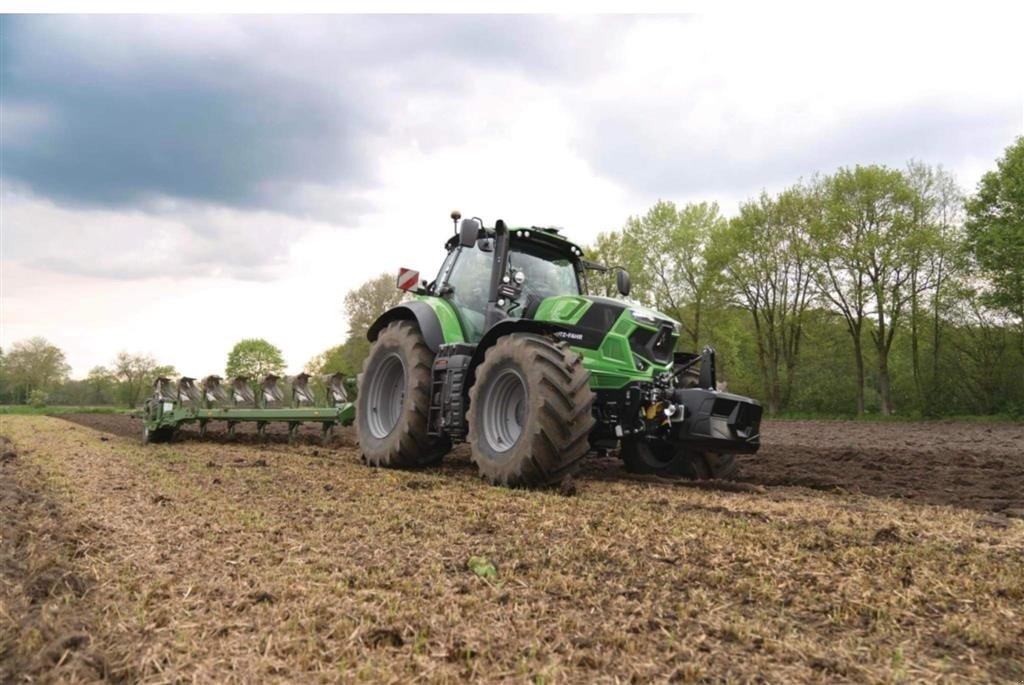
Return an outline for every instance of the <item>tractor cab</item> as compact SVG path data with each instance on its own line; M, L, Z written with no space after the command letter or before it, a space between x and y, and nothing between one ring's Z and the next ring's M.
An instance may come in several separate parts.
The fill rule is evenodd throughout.
M493 228L485 228L479 219L463 219L459 232L446 242L447 256L435 281L427 287L426 292L450 301L458 314L467 342L476 344L491 326L504 319L533 319L541 303L547 298L555 296L577 296L586 294L585 268L595 268L603 271L605 267L584 261L582 249L562 236L557 228L537 226L509 228L500 219ZM459 216L453 212L453 220L458 222Z

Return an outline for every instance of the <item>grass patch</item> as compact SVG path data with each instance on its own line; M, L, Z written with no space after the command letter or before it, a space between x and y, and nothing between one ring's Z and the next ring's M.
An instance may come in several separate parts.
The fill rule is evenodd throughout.
M0 415L50 416L58 416L68 414L127 414L132 412L133 410L115 406L55 406L35 407L28 405L0 405Z

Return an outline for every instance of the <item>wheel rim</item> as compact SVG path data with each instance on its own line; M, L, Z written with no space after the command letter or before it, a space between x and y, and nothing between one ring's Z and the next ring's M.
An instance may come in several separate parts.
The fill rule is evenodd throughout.
M492 451L500 453L509 450L517 441L522 433L525 420L527 395L525 382L518 372L510 368L501 373L494 382L486 396L481 414L482 422L482 434L488 446Z
M367 424L373 437L380 439L390 434L400 419L405 393L405 369L403 361L397 353L392 353L383 360L378 371L372 376L368 393Z

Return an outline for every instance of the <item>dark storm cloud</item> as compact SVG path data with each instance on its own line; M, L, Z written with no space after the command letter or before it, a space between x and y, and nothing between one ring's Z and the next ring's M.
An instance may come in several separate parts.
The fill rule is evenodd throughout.
M468 68L522 70L546 79L572 79L591 67L594 52L578 49L594 37L581 30L562 35L557 21L525 17L379 17L243 18L238 20L111 17L43 17L3 19L2 47L3 105L10 121L3 142L5 175L62 204L117 207L165 196L240 207L272 208L294 214L319 213L295 198L304 185L351 195L374 184L374 147L389 135L407 95L428 90L451 95L454 108ZM17 126L19 113L30 112L37 120L33 126ZM359 205L330 202L329 216Z
M840 166L878 163L901 168L910 159L949 165L975 155L995 154L1012 139L1019 127L1019 112L1014 107L976 108L967 103L925 100L906 106L847 117L811 139L797 116L773 130L769 128L755 129L752 122L734 121L728 127L729 139L715 139L696 129L681 135L677 130L666 131L639 118L635 110L595 113L587 135L579 141L580 151L599 173L649 195L671 196L745 192L753 194L766 187L778 187L818 173L828 173ZM686 114L680 111L676 116L661 116L660 123L669 125Z

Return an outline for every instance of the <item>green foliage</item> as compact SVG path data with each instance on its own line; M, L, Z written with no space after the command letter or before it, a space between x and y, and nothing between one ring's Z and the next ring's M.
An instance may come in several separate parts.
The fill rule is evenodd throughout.
M48 397L48 393L40 388L35 388L28 394L28 404L34 408L42 408L47 405Z
M966 228L969 250L991 285L984 293L987 303L1011 316L1020 327L1021 337L1019 343L1024 354L1024 137L1019 137L997 162L997 169L982 176L976 195L968 199Z
M467 567L475 574L481 578L489 581L498 579L498 574L496 566L486 558L474 556L467 561Z
M366 337L370 325L384 312L400 303L406 296L406 292L396 289L395 278L392 274L383 273L346 294L344 302L344 306L349 326L349 333L344 343L326 350L309 361L306 368L307 372L324 374L341 372L347 376L353 377L360 372L364 361L369 352L370 344Z
M169 377L177 375L176 371L173 366L161 366L152 356L141 354L132 354L122 350L117 356L112 366L111 374L118 381L118 392L121 402L130 407L136 407L141 400L145 392L154 382L158 377Z
M285 370L285 363L281 350L264 339L255 338L242 340L235 344L229 353L227 359L225 373L228 378L243 376L254 382L258 382L268 375L283 375Z
M67 379L70 368L66 361L63 351L48 342L44 337L34 337L27 340L15 342L10 350L3 358L3 378L11 399L18 403L26 402L34 390L46 392Z
M705 311L711 304L721 277L721 263L716 259L720 254L713 246L728 225L715 203L688 204L678 209L673 202L659 201L643 217L630 217L618 237L606 236L595 252L607 252L602 257L617 262L629 270L634 286L634 297L644 304L665 311L681 322L684 336L695 349L701 346L707 332L702 330Z
M74 405L58 406L51 405L44 407L36 407L23 404L21 405L0 405L0 415L54 415L88 413L105 414L124 413L123 411L111 406L78 406Z
M980 184L978 194L968 202L965 237L963 195L950 174L941 168L911 161L903 171L874 165L847 168L744 203L724 227L714 205L687 205L682 209L660 200L644 216L631 218L622 230L601 235L587 255L595 261L626 266L633 276L634 298L681 320L685 332L679 348L695 351L708 342L718 349L719 377L732 391L761 398L770 411L841 416L879 412L900 417L987 414L1018 417L1024 409L1024 327L1020 287L1024 284L1024 139L1019 139ZM614 277L602 274L589 278L592 293L614 295Z
M798 186L785 191L776 199L764 193L755 201L744 203L717 244L717 263L724 266L726 296L731 296L750 313L755 335L753 354L757 361L764 397L770 414L774 414L792 395L803 337L806 314L814 296L813 283L814 268L809 228L817 213L817 206L811 190Z

